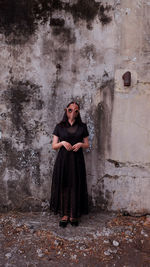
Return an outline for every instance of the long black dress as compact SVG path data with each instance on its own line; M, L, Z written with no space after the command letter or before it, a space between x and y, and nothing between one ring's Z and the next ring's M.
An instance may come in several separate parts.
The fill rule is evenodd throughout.
M67 151L63 145L59 150L54 167L52 180L51 195L50 206L50 210L54 211L55 214L59 213L62 216L67 215L73 218L77 218L83 214L88 214L88 198L86 177L86 173L84 157L82 147L76 152L71 151ZM79 124L75 122L71 127L68 121L66 126L62 126L61 124L57 124L54 130L53 134L59 137L59 141L66 141L73 145L79 142L82 142L84 138L89 135L86 124Z

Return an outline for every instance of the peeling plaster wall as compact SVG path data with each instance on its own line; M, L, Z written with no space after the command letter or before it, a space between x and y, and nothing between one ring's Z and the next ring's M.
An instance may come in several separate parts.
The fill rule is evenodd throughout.
M1 210L17 209L26 210L43 210L48 208L49 203L52 172L56 154L51 148L52 134L55 124L61 120L64 108L71 99L79 102L81 106L81 114L83 121L87 123L90 134L90 149L85 152L89 196L91 204L102 209L115 210L127 210L131 212L149 212L148 204L149 200L148 188L149 182L149 124L148 120L149 108L149 79L148 74L149 52L149 20L150 4L145 0L128 1L112 0L108 2L104 0L74 0L70 1L64 0L37 0L29 1L17 0L0 2L0 71L1 75L0 88L0 148L0 194ZM127 70L131 70L132 84L128 89L123 86L122 75Z
M112 120L111 143L111 152L107 156L107 161L105 161L104 176L101 176L98 183L106 201L107 209L127 211L131 214L145 214L150 212L149 204L150 200L149 187L150 189L150 144L149 140L150 126L149 116L150 110L150 82L149 73L150 39L149 31L150 19L150 1L130 1L126 0L121 2L121 6L117 13L116 19L119 25L118 30L118 54L115 66L115 79L114 96ZM126 71L130 71L132 76L132 82L130 87L124 87L122 76Z

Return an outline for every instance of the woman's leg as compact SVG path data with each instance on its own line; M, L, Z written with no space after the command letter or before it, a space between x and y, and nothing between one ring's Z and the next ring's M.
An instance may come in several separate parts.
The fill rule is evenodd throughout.
M77 209L77 204L78 206L76 194L77 192L72 188L71 192L70 201L70 220L71 224L76 226L78 225L78 221L77 212L78 214Z
M70 204L69 197L70 193L69 195L70 192L69 187L64 187L63 190L62 195L62 199L61 203L62 207L61 206L62 213L63 215L62 220L68 220L69 216L69 208Z

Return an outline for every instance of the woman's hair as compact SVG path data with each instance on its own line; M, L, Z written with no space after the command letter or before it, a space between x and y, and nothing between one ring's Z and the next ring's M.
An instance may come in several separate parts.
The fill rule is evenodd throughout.
M68 121L67 113L66 109L62 119L60 123L61 126L66 126ZM83 123L79 112L77 116L76 118L77 119L75 119L78 124L82 124ZM80 110L80 107L78 103L74 101L73 101L71 102L67 105L67 109L71 104L76 104Z

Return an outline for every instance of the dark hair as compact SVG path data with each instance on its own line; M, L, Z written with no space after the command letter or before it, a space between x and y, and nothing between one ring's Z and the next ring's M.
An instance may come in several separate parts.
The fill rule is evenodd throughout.
M66 109L62 119L60 123L61 126L67 126L68 119L67 114L67 112ZM78 114L75 120L76 120L77 123L81 125L83 123L79 112ZM80 107L78 103L74 101L73 101L71 102L67 105L67 109L71 104L76 104L80 110Z

